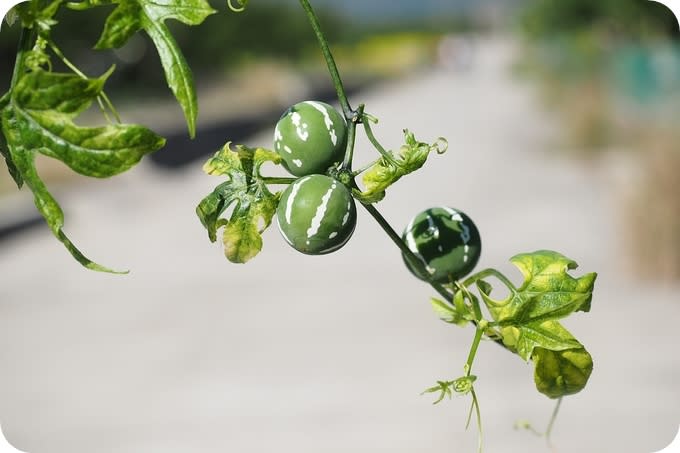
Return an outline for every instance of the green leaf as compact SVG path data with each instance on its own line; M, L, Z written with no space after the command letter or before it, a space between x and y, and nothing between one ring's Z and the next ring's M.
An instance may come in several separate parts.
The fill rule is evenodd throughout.
M19 189L23 186L23 180L21 174L14 163L3 133L4 132L0 131L0 154L4 158L9 172L11 176Z
M504 343L516 351L519 356L528 361L534 349L540 346L554 351L575 348L581 346L563 326L558 321L543 321L519 325L516 327L505 327L501 329L501 333Z
M19 145L29 151L36 151L62 161L76 172L91 177L109 177L127 170L139 162L144 155L159 149L165 144L165 140L145 127L136 125L114 124L98 127L79 127L72 120L91 103L101 92L108 73L98 79L85 79L75 75L50 73L41 70L26 74L19 80L12 94L12 101L3 111L3 127L10 147Z
M207 17L215 12L206 0L163 0L159 1L141 0L120 0L117 7L108 17L102 34L94 47L98 49L118 48L125 44L133 34L142 29L147 33L156 46L165 74L168 85L182 108L191 138L195 136L198 107L192 73L178 45L165 24L166 19L175 19L187 25L199 25ZM93 2L87 5L95 6Z
M596 273L589 273L577 279L567 272L577 268L577 264L572 260L556 252L542 250L532 253L517 255L510 260L520 271L525 279L518 289L505 277L496 271L487 271L486 275L495 275L511 291L507 299L497 300L490 298L491 286L486 280L477 280L477 288L492 317L504 344L526 361L533 359L535 366L535 382L539 391L553 398L575 393L584 388L592 370L592 359L583 346L569 331L560 324L559 320L577 311L590 311Z
M524 360L529 360L534 347L539 346L554 350L568 349L578 346L573 343L567 330L555 321L563 318L576 311L589 311L596 274L591 273L575 279L567 271L576 268L576 263L558 253L549 251L539 251L531 254L521 254L511 258L511 262L519 268L525 278L523 283L518 289L506 281L510 294L505 300L495 300L490 297L490 286L485 281L484 286L478 285L480 294L497 326L501 327L505 344L514 347Z
M383 199L387 188L404 176L417 170L423 166L431 152L435 151L440 154L444 153L447 147L446 140L442 138L432 145L417 141L414 134L405 129L405 143L396 156L391 152L377 161L363 176L364 191L353 190L356 198L365 203L374 203Z
M433 309L440 319L448 323L455 324L461 326L466 325L471 320L475 318L471 310L464 302L462 295L462 290L456 293L454 301L456 305L453 305L435 298L431 298L431 304Z
M115 272L91 261L76 248L63 231L64 217L61 209L37 173L34 162L36 152L58 159L80 174L95 177L108 177L125 171L133 166L146 154L164 146L164 139L144 127L135 125L116 124L99 127L81 127L73 123L78 114L89 107L93 99L99 96L110 72L99 78L89 79L70 74L62 74L37 70L22 74L11 93L9 100L1 103L0 122L6 143L1 145L11 173L19 186L24 181L34 194L35 203L56 237L61 241L76 260L89 269L108 272Z
M43 33L49 33L51 27L57 23L53 18L64 0L53 0L48 2L28 1L22 2L14 7L13 11L21 18L22 26L26 28L36 28Z
M74 245L63 231L64 219L63 213L59 205L49 192L37 173L34 162L35 154L18 145L11 150L13 159L16 164L17 168L26 184L33 191L35 205L47 222L54 235L60 240L75 259L82 265L90 270L113 273L126 273L129 271L116 271L100 265L92 261L88 258Z
M535 365L534 379L538 391L551 398L556 398L577 393L585 387L593 369L593 363L592 358L585 348L581 347L559 351L553 351L539 347L535 349L532 358Z
M537 304L533 309L549 314L553 318L563 312L571 313L571 307L578 311L589 312L596 274L592 272L577 279L572 278L567 272L578 267L576 262L556 252L548 251L539 251L529 254L519 254L511 258L511 262L517 266L524 276L525 282L518 290L528 297L535 297ZM535 312L526 315L536 314Z
M261 233L270 225L278 205L280 194L272 194L259 174L260 166L266 162L281 163L281 158L277 153L261 148L249 148L239 144L234 151L228 142L223 148L204 164L204 170L207 174L227 177L227 182L221 184L209 195L200 202L196 210L198 216L207 231L211 242L215 242L218 228L224 227L223 241L225 255L230 262L245 263L258 254L262 247ZM228 220L220 217L232 206L233 210Z

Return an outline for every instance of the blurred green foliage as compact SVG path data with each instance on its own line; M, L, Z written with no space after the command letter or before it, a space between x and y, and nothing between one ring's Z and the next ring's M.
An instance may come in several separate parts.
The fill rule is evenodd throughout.
M645 0L528 0L521 18L522 29L529 38L552 37L567 34L573 34L585 31L596 33L606 32L612 37L624 39L641 39L653 37L680 37L677 20L668 8L656 2Z
M621 187L622 192L619 223L630 268L636 278L680 279L680 243L677 232L680 225L680 177L680 138L676 124L680 107L680 33L677 20L671 11L661 4L646 0L528 0L520 22L525 47L520 68L531 77L559 116L565 132L568 150L583 157L598 157L603 152L612 159L614 150L635 151L615 157L630 164L630 173Z
M274 2L254 2L242 13L235 13L228 10L222 1L212 1L212 5L218 12L208 18L200 27L190 28L169 20L168 25L186 56L198 84L203 80L219 76L247 60L258 57L266 57L294 62L307 53L310 48L316 45L316 41L303 13L293 5ZM114 63L118 69L107 85L112 91L119 87L147 94L165 94L165 82L158 57L149 39L140 33L124 47L113 51L97 51L91 50L100 35L105 20L113 7L101 7L86 11L74 11L62 7L57 16L59 23L54 30L53 37L68 58L90 75L99 75ZM0 37L0 92L8 88L19 32L19 23L11 27L4 25ZM339 38L343 25L343 19L320 10L318 14L324 26L324 30L331 42Z

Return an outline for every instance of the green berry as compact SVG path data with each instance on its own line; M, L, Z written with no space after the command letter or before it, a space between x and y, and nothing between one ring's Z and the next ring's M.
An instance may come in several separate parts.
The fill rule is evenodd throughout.
M465 213L449 207L435 207L424 211L415 216L407 226L402 236L408 247L423 264L429 275L425 275L417 270L413 264L403 255L407 266L415 276L423 280L431 280L441 283L459 279L471 272L478 262L481 252L481 239L478 229L472 221Z
M283 114L276 125L274 137L274 149L282 157L284 167L292 174L296 176L303 176L313 174L324 174L328 168L341 161L344 155L347 131L346 123L343 116L331 106L325 103L317 101L305 101L292 106Z
M294 182L284 191L277 209L277 219L280 231L286 241L295 249L305 254L318 255L330 253L342 247L350 239L356 224L356 209L354 201L348 189L335 179L322 175L310 175L301 178Z

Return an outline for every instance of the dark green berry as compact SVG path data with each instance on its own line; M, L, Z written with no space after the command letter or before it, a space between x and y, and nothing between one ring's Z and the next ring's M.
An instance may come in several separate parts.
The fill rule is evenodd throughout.
M473 270L479 259L481 252L481 239L478 229L472 221L465 213L449 207L436 207L425 210L414 217L406 228L402 236L408 247L420 261L427 273L422 273L404 256L405 263L414 275L423 280L430 279L435 282L444 283L462 278Z

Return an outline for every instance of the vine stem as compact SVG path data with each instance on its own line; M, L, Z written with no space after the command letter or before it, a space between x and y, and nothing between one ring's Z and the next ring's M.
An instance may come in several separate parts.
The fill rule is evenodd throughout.
M382 215L372 204L366 203L361 203L364 207L402 252L413 265L419 268L418 272L423 275L429 275L419 258L410 250L406 244ZM452 304L453 298L453 294L440 283L428 280L428 282L432 288L448 302ZM495 343L507 350L507 346L503 343L501 339L492 339ZM470 321L477 327L479 327L479 321Z
M323 33L317 16L308 0L299 0L300 4L305 11L319 43L325 60L327 65L344 114L348 122L353 120L355 113L352 109L349 103L344 86L334 59L330 50L328 42Z
M357 124L363 121L366 133L370 141L384 158L389 161L393 161L392 156L384 148L375 137L369 124L370 119L364 122L363 103L356 111L351 108L344 86L327 40L322 30L317 16L308 0L298 0L304 10L312 27L321 49L346 120L348 124L348 143L342 166L342 169L351 175L351 165ZM402 252L416 267L421 275L429 275L420 259L411 251L399 235L376 208L372 204L362 203L364 207ZM434 290L444 298L447 302L452 303L453 295L446 287L439 283L428 279L428 282ZM356 182L352 179L346 183L346 186L357 188ZM494 342L507 349L500 339L494 339ZM475 326L479 327L479 321L472 321Z
M397 165L391 153L386 150L380 143L375 136L370 125L370 121L363 121L363 123L366 135L370 142L386 161L393 165Z
M114 116L117 123L121 123L122 122L119 114L108 96L105 92L101 91L101 93L97 95L97 101L100 108L106 119L110 121L107 112L107 108ZM63 63L77 75L85 80L90 79L72 63L50 39L48 43L52 51L61 59Z
M424 275L428 275L421 261L408 247L402 239L377 209L372 204L366 203L361 203L364 207L399 248L416 267L420 267L419 271ZM452 294L440 283L429 281L428 283L443 297L450 302L452 301Z
M36 36L35 30L22 27L22 28L19 40L17 54L9 91L13 92L16 85L20 77L24 67L24 62L27 51L30 51L32 44L35 40Z
M297 178L287 177L261 177L261 179L264 183L269 184L280 184L278 185L285 184L291 184L297 180Z
M552 448L552 443L551 438L552 430L558 414L563 398L564 397L559 397L557 401L556 405L553 411L549 422L546 429L545 435L548 446Z
M480 322L477 326L475 336L469 352L465 367L466 376L470 376L472 370L472 366L480 343L484 332L486 322Z

